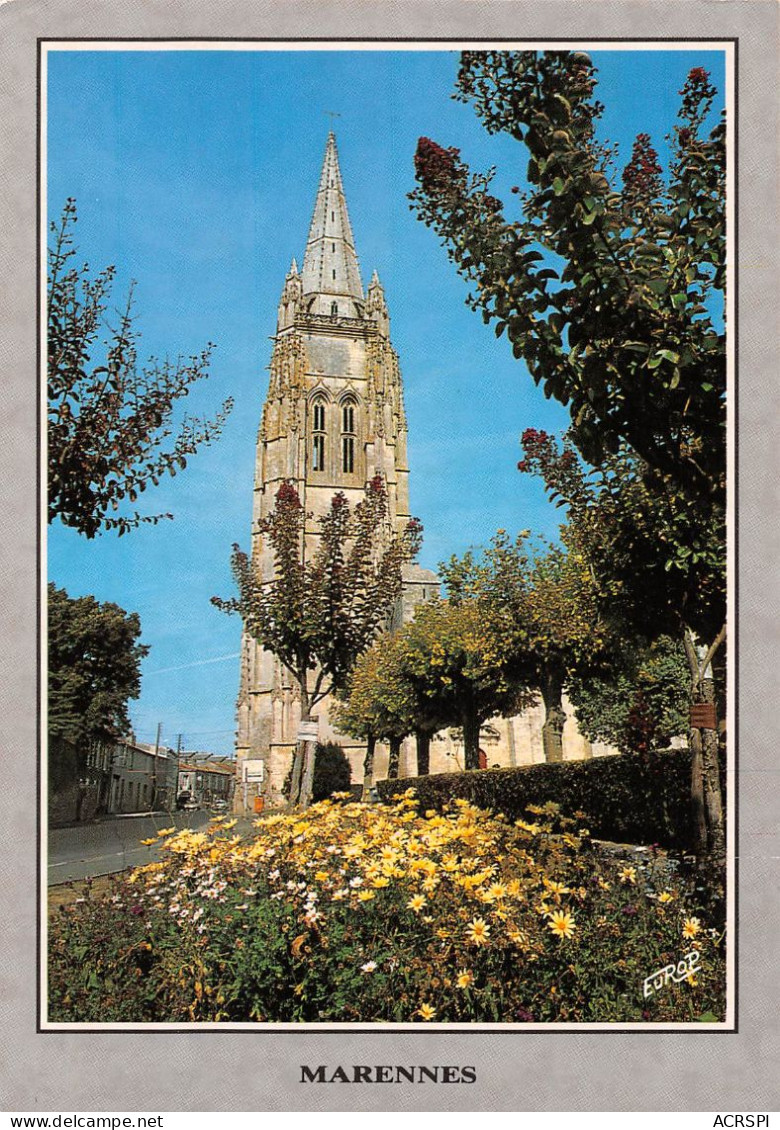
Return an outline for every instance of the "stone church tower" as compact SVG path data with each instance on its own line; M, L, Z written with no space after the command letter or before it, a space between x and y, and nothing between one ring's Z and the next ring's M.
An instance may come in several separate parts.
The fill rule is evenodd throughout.
M253 558L268 577L274 567L256 531L258 521L273 509L277 490L284 480L293 480L305 511L312 513L305 534L309 551L318 531L318 517L327 511L334 492L342 491L353 505L361 499L366 481L380 472L387 485L391 526L400 531L409 520L407 429L399 361L390 341L388 312L384 292L376 272L364 293L341 177L335 138L330 132L301 271L294 259L282 290L270 367L270 380L258 434L253 507ZM294 752L300 710L296 685L281 663L243 634L238 712L237 757L264 761L264 791L271 802L278 798ZM439 590L436 575L415 565L406 568L403 604L407 616L415 603ZM316 708L320 718L320 740L338 740L351 760L354 782L362 778L363 746L329 727L327 700Z
M273 576L273 562L256 530L258 521L273 509L276 493L285 479L294 482L305 511L311 513L304 540L310 553L318 535L318 517L326 512L334 493L341 490L353 505L362 497L365 482L379 472L387 483L391 525L399 531L409 519L407 430L399 362L390 340L388 312L383 289L375 272L365 293L341 180L335 137L329 136L301 271L294 259L282 290L270 367L269 385L258 434L253 507L253 559L266 577ZM240 686L238 699L237 770L241 780L242 764L255 770L262 761L263 777L237 789L238 802L249 806L260 791L271 805L281 799L284 781L292 761L300 716L297 686L278 660L245 634L242 641ZM480 733L481 759L486 766L526 765L543 761L542 728L544 713L541 702L515 718L493 718ZM437 576L412 564L405 569L403 594L392 623L411 618L415 604L439 592ZM361 783L365 745L333 729L326 699L317 706L320 741L336 740L350 759L353 783ZM462 736L456 730L436 734L430 748L430 772L463 770ZM572 709L565 700L564 759L569 760L616 752L598 742L592 745L579 733ZM399 777L416 775L416 743L406 738L400 753ZM387 776L388 749L378 743L374 763L375 778Z

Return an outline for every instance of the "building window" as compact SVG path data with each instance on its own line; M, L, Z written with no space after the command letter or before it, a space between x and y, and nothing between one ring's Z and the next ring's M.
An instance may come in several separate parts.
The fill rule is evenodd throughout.
M331 304L330 313L332 317L336 317L338 314L338 302L332 302Z
M325 431L326 407L323 399L319 398L313 404L312 439L312 471L325 471Z
M342 435L341 439L342 467L342 472L346 474L353 474L355 469L356 434L355 425L355 402L349 398L342 404Z
M335 243L332 243L332 252L335 252L336 248L336 247Z
M332 271L332 277L334 281L336 278L336 271L334 268Z

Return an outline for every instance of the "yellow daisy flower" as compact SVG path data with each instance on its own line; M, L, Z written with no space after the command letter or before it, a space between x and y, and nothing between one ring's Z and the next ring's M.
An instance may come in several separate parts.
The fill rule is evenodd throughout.
M476 945L485 945L489 943L490 926L486 924L482 918L475 918L467 925L468 937L471 942Z
M407 904L407 908L411 909L418 914L427 903L427 901L423 895L414 895Z
M567 912L557 911L551 915L550 921L547 924L553 933L557 934L560 939L572 937L576 927L573 916Z
M469 971L463 970L459 972L456 981L457 988L466 989L470 987L474 979L473 974Z
M696 917L689 917L684 921L682 932L684 938L694 938L700 932L701 928L700 920Z
M425 1003L420 1006L417 1014L425 1021L430 1021L435 1017L436 1013L435 1009L430 1005Z
M619 875L621 882L628 885L634 885L636 882L636 867L626 866L621 871Z
M364 889L359 892L358 897L358 901L366 902L374 899L375 895L373 891Z
M662 891L658 896L658 902L663 904L673 901L674 895L667 891Z

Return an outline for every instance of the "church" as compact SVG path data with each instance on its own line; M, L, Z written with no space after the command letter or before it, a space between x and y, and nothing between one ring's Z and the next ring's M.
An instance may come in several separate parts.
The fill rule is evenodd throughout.
M273 509L276 493L283 481L292 481L308 514L305 547L310 552L317 535L318 520L338 490L354 505L361 499L366 481L380 473L387 484L391 524L400 531L410 518L406 418L399 360L390 340L390 320L383 288L376 270L364 291L340 170L335 135L329 134L301 269L294 258L282 290L270 364L269 386L258 431L252 526L252 558L262 575L271 577L274 565L257 530L258 521ZM244 781L242 805L248 806L259 793L270 805L279 802L296 743L300 712L296 684L282 664L244 631L237 710L237 771ZM513 719L492 719L480 735L481 753L485 766L522 765L544 760L541 732L543 713L541 703ZM399 618L411 618L417 603L439 593L437 575L416 565L406 566ZM326 700L319 705L319 741L337 741L351 762L353 784L361 783L365 745L333 729ZM430 749L430 772L451 772L463 768L463 752L456 733L445 732L435 736ZM564 758L575 759L613 751L588 742L579 732L570 708L563 729ZM399 776L416 775L416 744L407 738L401 751ZM388 749L379 744L375 756L375 778L386 776ZM257 771L242 776L242 764Z

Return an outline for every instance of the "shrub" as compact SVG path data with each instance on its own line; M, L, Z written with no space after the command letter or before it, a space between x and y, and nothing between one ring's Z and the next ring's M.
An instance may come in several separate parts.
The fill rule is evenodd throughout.
M533 818L511 823L459 800L442 811L420 813L411 789L393 806L322 801L303 814L279 814L257 821L257 836L245 841L230 832L236 821L215 820L207 832L160 832L161 859L139 869L108 892L61 909L50 929L49 1019L61 1022L441 1022L462 1023L687 1021L724 1015L724 939L673 861L653 851L631 865L593 849L588 835L551 805L533 807ZM644 978L695 949L700 953L700 972L644 999Z
M315 751L315 762L312 786L312 802L316 803L329 798L335 793L348 792L351 788L351 766L341 746L333 742L323 743L318 742ZM283 782L283 792L285 797L289 796L292 777L292 763Z
M686 850L691 846L692 836L690 810L690 754L685 750L675 750L644 757L623 755L560 763L547 763L522 767L451 774L439 774L415 779L414 784L422 806L439 810L457 797L515 819L523 816L528 805L552 801L568 812L582 811L592 836L611 841L661 845ZM407 787L408 781L386 780L376 785L381 797L387 801Z
M312 800L317 802L327 799L334 793L350 790L351 780L351 766L341 746L335 743L327 743L318 743L316 749Z

